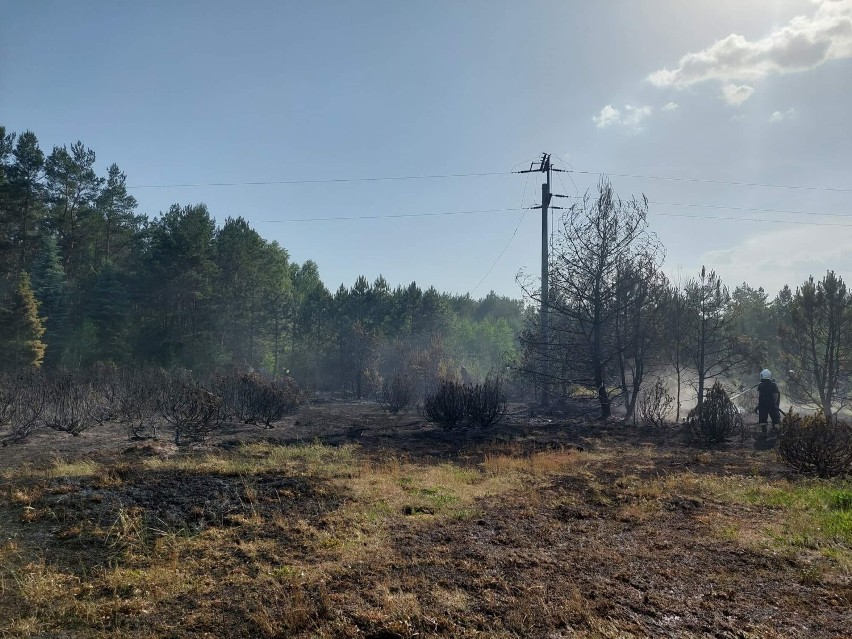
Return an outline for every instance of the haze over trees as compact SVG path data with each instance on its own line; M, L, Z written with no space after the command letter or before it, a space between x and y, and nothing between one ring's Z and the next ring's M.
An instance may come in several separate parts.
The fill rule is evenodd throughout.
M612 415L614 403L631 418L647 390L666 406L673 404L675 421L685 413L684 396L700 404L712 383L720 379L731 388L751 386L762 368L771 367L789 399L833 415L849 405L852 394L852 298L841 277L832 272L772 297L744 283L731 290L708 268L673 284L663 272L664 249L649 227L646 198L622 200L605 179L596 191L565 211L554 233L550 264L548 341L540 339L536 278L522 283L531 304L492 294L478 300L412 284L392 287L382 275L370 282L364 275L332 292L323 284L317 263L292 263L285 247L265 239L242 217L227 217L219 224L204 204L176 205L152 218L139 212L120 167L113 163L100 176L94 151L79 142L43 153L33 132L11 133L0 127L0 364L4 368L82 369L99 362L189 369L205 375L221 369L258 370L275 377L290 375L307 387L375 398L395 376L412 380L421 396L443 380L477 382L494 373L509 374L517 398L544 392L557 403L571 396L594 395L604 418Z
M310 387L350 391L359 397L374 394L382 376L400 368L437 374L458 374L462 370L481 378L513 357L523 319L523 303L491 294L479 300L413 284L392 288L381 275L371 283L363 276L333 292L325 288L315 262L293 263L284 247L263 238L241 217L226 217L220 225L204 204L178 205L150 219L139 212L120 167L111 163L102 177L96 170L96 153L81 142L59 147L44 155L33 132L10 133L0 127L0 359L7 370L27 366L75 369L102 362L188 368L204 374L225 367L260 369L276 377L288 373Z
M537 309L530 309L527 326L521 337L523 352L519 365L537 387L563 397L583 389L597 398L602 418L609 417L616 397L629 418L635 414L637 401L645 388L667 403L656 380L666 380L673 389L676 421L682 413L681 392L692 389L699 408L714 381L722 381L731 388L754 386L760 369L771 367L791 400L831 416L849 405L852 355L852 299L841 278L831 271L816 285L812 277L792 294L787 286L771 301L766 292L743 283L731 292L714 271L704 268L684 282L671 283L662 271L663 249L648 228L646 200L620 200L607 180L602 180L595 197L588 196L567 211L556 229L549 264L550 289L548 299L550 326L547 341L542 340ZM521 285L532 300L540 305L541 298L536 279L521 278Z

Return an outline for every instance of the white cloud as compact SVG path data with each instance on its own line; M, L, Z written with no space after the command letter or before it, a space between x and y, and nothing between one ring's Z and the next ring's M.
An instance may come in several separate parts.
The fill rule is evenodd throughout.
M823 0L815 2L817 7L813 16L796 16L786 25L776 29L762 39L750 40L740 34L731 34L701 51L685 54L674 69L663 68L650 74L648 78L655 86L681 89L702 82L714 80L727 85L722 93L731 104L740 104L751 95L751 84L772 75L808 71L830 60L852 58L852 0ZM731 92L737 101L731 101L726 90L730 86L739 90ZM736 83L750 83L739 87ZM750 90L747 95L743 88Z
M611 125L620 123L621 119L621 115L620 110L609 105L607 105L602 108L600 113L592 118L598 128L605 128Z
M662 110L667 112L671 112L675 111L679 109L679 105L677 103L673 102L669 102L663 106Z
M754 88L746 85L725 84L722 88L722 97L729 105L738 106L747 100L754 92Z
M785 111L775 111L770 115L769 120L770 123L779 123L785 120L789 120L795 118L797 114L797 109L791 108Z
M651 106L642 106L626 105L621 109L616 108L609 104L601 109L600 113L592 118L593 121L598 128L605 128L611 126L618 125L636 132L641 130L641 124L652 114L653 110Z
M624 108L624 115L622 121L623 124L628 127L638 128L641 123L651 115L652 111L652 107L648 106L638 107L627 105Z
M744 281L753 286L762 286L771 296L787 284L794 290L811 275L820 279L829 268L841 273L852 273L852 254L848 249L852 241L852 228L843 226L789 225L761 222L743 223L741 228L760 227L761 232L729 247L704 253L699 259L698 269L702 263L719 273L724 283L732 288Z

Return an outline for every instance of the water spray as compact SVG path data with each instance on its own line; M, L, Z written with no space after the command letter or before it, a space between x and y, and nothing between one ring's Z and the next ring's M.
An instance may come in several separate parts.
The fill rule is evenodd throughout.
M731 396L729 399L732 400L756 388L759 386L759 383L751 387Z

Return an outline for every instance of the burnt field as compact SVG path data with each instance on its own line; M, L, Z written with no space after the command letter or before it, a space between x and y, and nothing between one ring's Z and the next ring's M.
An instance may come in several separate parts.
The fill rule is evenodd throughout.
M306 406L270 429L229 424L204 444L178 449L167 439L129 442L125 425L110 422L77 437L42 431L26 442L0 449L0 636L17 637L642 637L849 637L852 633L852 487L845 480L819 481L793 476L777 462L771 440L739 438L712 451L691 447L678 429L648 435L616 422L604 424L584 417L533 417L517 405L500 425L484 431L445 431L411 412L392 416L374 404L330 402Z

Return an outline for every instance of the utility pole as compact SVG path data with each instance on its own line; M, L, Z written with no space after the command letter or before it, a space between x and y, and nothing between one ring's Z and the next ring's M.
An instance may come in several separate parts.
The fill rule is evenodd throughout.
M539 172L545 174L546 179L542 186L542 194L541 205L531 208L540 208L542 212L541 221L541 282L540 305L540 336L541 350L540 373L542 377L542 405L547 406L550 402L550 391L549 387L550 377L548 352L549 328L549 248L548 213L550 208L559 209L564 207L550 206L550 201L553 196L551 189L552 171L561 171L553 167L550 160L550 154L543 153L538 168L533 162L528 170L518 171L518 173L528 173ZM566 197L558 195L555 197Z

